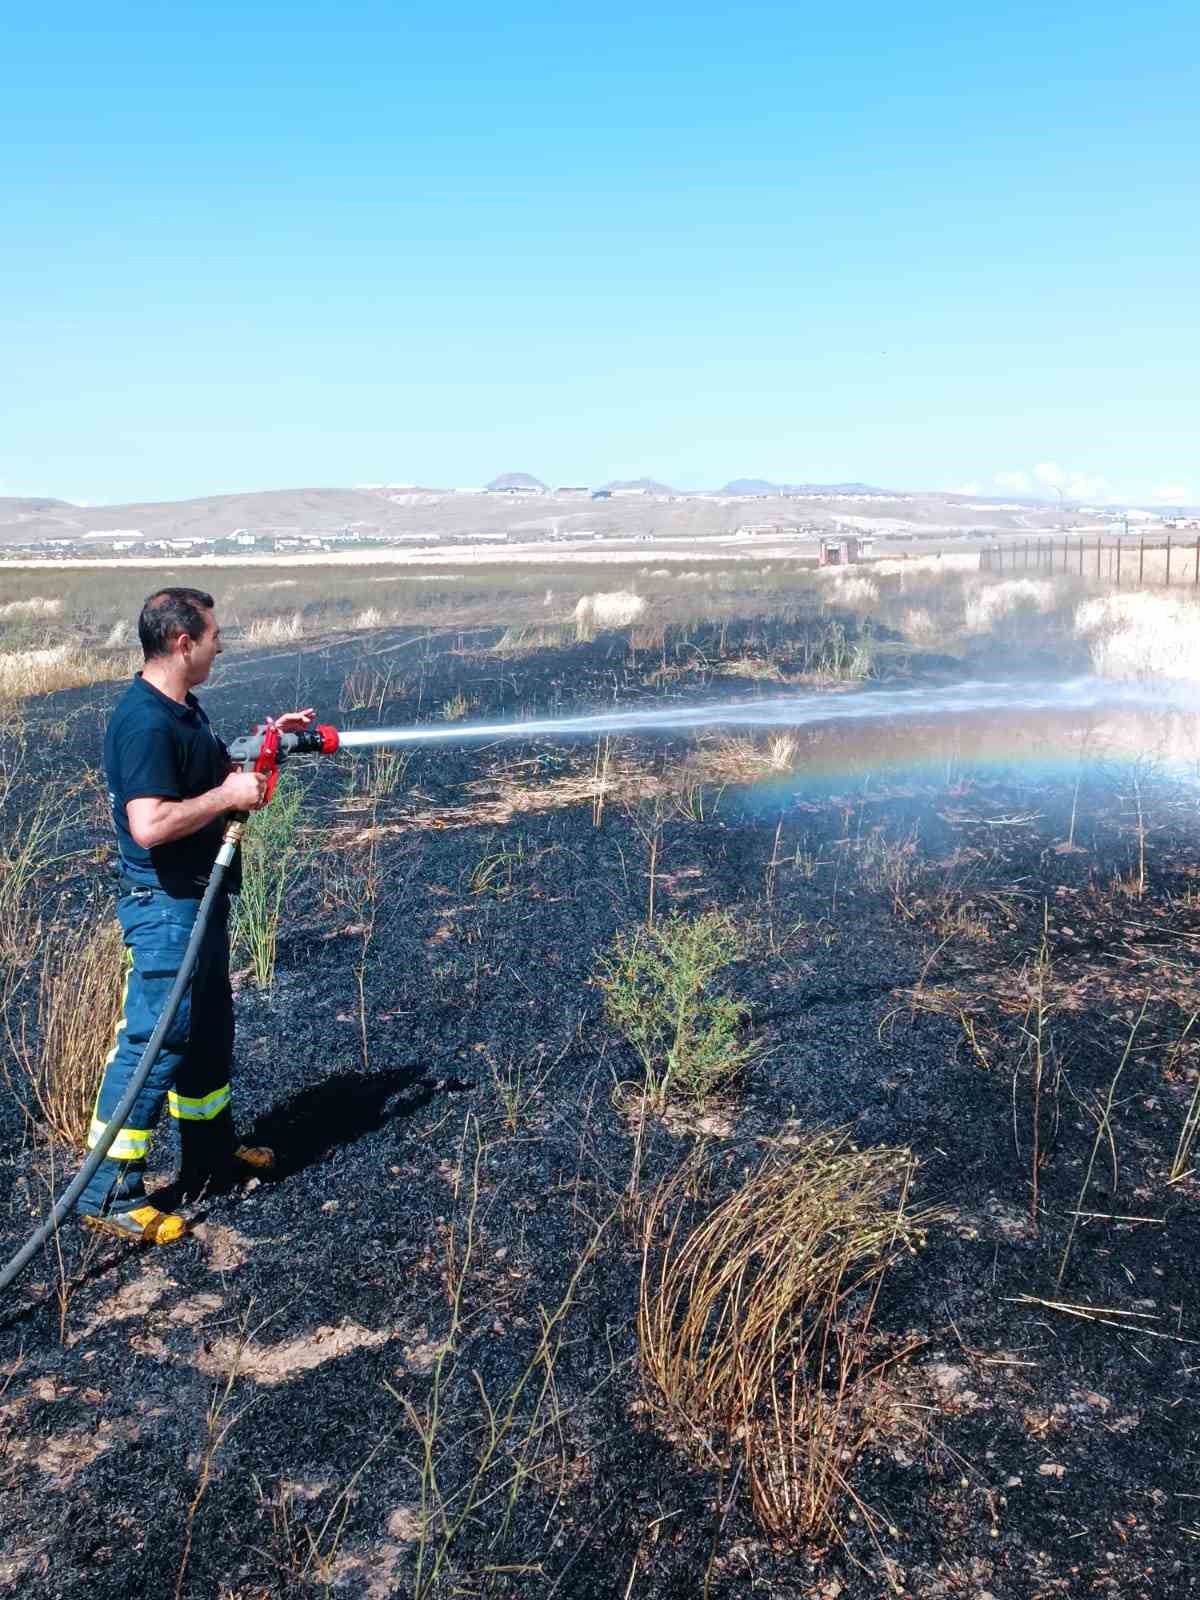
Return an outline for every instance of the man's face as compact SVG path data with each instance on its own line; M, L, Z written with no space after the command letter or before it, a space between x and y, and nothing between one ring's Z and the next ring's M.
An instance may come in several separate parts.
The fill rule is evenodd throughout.
M205 619L205 632L198 641L192 641L188 635L182 635L180 641L185 667L188 687L193 688L205 682L210 674L215 657L222 652L223 647L214 611L209 610L202 613Z

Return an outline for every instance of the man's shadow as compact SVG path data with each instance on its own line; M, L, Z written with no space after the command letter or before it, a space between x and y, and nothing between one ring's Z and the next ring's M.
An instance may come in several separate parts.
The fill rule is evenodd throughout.
M269 1146L276 1154L271 1180L283 1179L327 1158L331 1152L425 1108L439 1091L459 1092L472 1087L461 1079L427 1077L414 1062L376 1073L346 1071L333 1074L264 1113L242 1136L244 1144Z

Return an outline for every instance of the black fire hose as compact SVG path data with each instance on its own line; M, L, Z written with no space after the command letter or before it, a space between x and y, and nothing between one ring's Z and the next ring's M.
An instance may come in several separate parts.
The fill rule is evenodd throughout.
M241 813L228 823L204 892L180 968L155 1027L126 1090L108 1123L78 1172L45 1221L0 1272L0 1291L9 1287L41 1247L60 1227L120 1132L160 1052L164 1040L190 982L214 902L226 872L235 857L246 819Z

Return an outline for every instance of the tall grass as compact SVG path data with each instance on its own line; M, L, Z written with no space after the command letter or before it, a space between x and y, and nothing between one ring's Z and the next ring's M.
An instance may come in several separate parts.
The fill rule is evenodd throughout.
M89 913L73 922L55 927L45 941L38 982L35 1037L30 1040L24 1010L16 1032L9 1034L14 1053L23 1069L32 1104L29 1110L46 1134L63 1148L81 1153L85 1146L104 1063L120 1021L125 955L120 927L112 915Z
M254 983L261 990L269 989L274 982L279 929L286 903L303 870L309 853L300 839L298 824L304 789L294 773L283 772L270 805L250 818L242 844L242 889L234 904L231 931L232 950L248 959Z
M11 825L0 856L0 961L19 967L27 965L32 957L41 929L44 887L52 867L62 859L60 844L64 820L61 807L53 795L43 791L28 813Z

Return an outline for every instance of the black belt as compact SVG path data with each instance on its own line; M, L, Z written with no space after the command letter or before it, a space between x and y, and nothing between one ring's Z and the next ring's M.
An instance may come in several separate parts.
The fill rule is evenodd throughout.
M201 899L206 885L202 881L193 886L195 890L194 894L172 896L160 884L150 885L123 877L116 879L117 894L122 897L136 894L149 897L154 894L163 894L173 898ZM227 892L222 885L222 892Z
M145 894L160 893L164 892L159 885L149 885L123 877L116 879L117 892L119 896L124 896L139 892Z

